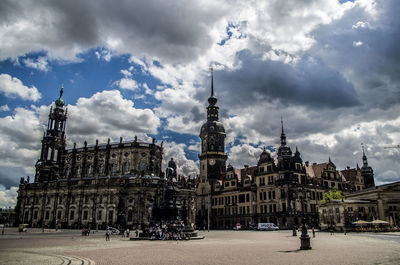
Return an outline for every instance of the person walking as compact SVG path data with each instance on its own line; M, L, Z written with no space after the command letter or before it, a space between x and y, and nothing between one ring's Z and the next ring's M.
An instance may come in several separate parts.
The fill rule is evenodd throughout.
M106 233L106 241L110 241L110 236L111 232L109 228L107 226Z
M315 238L315 230L313 226L312 229L313 238Z

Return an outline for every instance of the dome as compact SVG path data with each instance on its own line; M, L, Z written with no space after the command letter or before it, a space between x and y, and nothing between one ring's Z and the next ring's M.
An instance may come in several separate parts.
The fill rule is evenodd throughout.
M222 123L218 121L208 121L202 125L200 134L209 133L225 133L225 131L224 127Z

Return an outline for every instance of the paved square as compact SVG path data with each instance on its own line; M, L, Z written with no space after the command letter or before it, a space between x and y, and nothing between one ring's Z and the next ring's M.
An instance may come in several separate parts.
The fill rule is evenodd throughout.
M105 241L104 230L86 237L80 236L79 231L46 231L42 234L40 230L31 229L28 233L20 235L16 232L9 229L4 236L0 236L0 264L143 264L325 264L400 264L400 235L392 234L388 235L360 234L353 233L346 235L341 234L317 233L317 237L311 239L312 250L306 251L299 251L300 238L291 236L291 231L264 232L248 231L221 231L199 232L207 237L203 240L191 241L130 241L119 236L113 236L109 242Z

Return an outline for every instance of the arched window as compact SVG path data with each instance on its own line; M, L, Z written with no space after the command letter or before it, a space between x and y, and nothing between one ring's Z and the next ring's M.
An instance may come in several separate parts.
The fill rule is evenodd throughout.
M51 149L50 146L47 150L47 153L46 160L51 160L52 147Z
M54 153L53 161L57 161L58 155L58 150L56 149L55 148Z

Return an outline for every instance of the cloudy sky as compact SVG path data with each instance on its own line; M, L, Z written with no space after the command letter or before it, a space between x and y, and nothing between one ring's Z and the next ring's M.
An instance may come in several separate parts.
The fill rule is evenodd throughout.
M361 142L365 145L369 163L373 167L377 185L400 180L400 150L383 148L400 144L400 23L399 19L400 7L396 1L280 0L257 1L231 0L165 1L158 0L140 1L73 0L64 1L2 0L0 6L0 206L14 206L17 187L20 177L34 174L34 165L39 156L40 142L46 124L50 105L58 96L60 87L64 84L64 98L68 106L67 139L69 148L75 142L81 147L86 139L90 145L97 139L105 142L107 138L132 140L136 134L141 140L148 140L152 137L165 142L165 159L175 158L182 173L193 176L198 173L199 129L206 118L205 109L210 91L209 67L214 66L214 81L221 119L227 131L227 150L230 163L237 167L255 164L263 146L268 146L273 150L279 143L281 116L284 121L289 145L294 149L297 145L304 161L322 163L330 157L339 169L362 163Z

